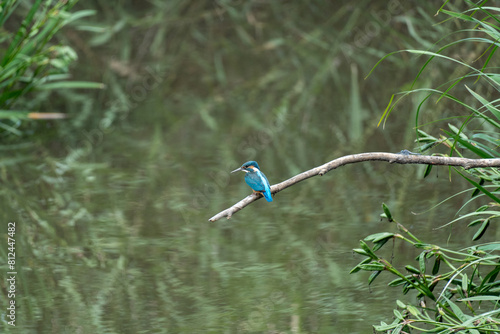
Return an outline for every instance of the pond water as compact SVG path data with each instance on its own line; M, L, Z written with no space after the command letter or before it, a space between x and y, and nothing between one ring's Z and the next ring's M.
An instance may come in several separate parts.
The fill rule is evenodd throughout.
M2 325L2 332L43 333L371 333L373 323L391 322L396 299L416 303L415 294L403 295L400 289L386 287L393 278L384 272L368 287L369 272L348 273L363 258L352 251L368 234L397 231L395 224L380 218L382 202L387 204L398 221L427 243L442 243L451 248L470 245L471 233L462 223L436 230L452 219L468 197L457 197L431 210L436 203L469 186L448 173L445 167L435 168L429 177L422 179L425 167L371 162L345 166L320 177L314 177L278 193L271 204L260 199L228 219L208 223L208 219L251 193L241 173L229 174L247 160L256 160L272 185L345 154L375 151L395 152L414 148L414 112L420 97L409 98L383 128L376 125L391 95L414 78L417 60L399 57L363 81L364 76L382 55L411 43L405 19L426 20L425 10L397 12L366 45L354 44L355 34L374 16L343 4L338 12L329 6L309 9L303 24L297 21L306 5L287 4L283 9L284 24L272 21L279 14L278 7L257 6L254 12L244 7L202 10L199 17L190 12L193 25L179 21L156 39L133 29L144 22L128 22L115 40L90 53L114 55L114 62L94 62L91 57L81 56L87 70L107 84L108 90L91 95L93 100L67 103L72 120L47 124L43 139L27 138L27 144L9 152L34 157L25 165L3 165L4 196L3 220L17 223L17 327ZM387 243L380 252L400 267L413 261L419 251L399 241ZM134 62L131 49L143 47L140 36L164 47L153 50L153 60ZM127 64L137 75L119 76L116 67ZM371 11L388 10L380 1ZM249 23L235 24L244 17ZM154 58L159 49L165 56ZM150 9L153 23L157 14Z

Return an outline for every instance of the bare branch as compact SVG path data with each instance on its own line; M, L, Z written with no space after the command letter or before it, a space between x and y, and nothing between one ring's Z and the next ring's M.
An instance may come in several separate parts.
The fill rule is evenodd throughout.
M271 193L275 194L297 183L317 175L321 176L332 170L344 165L366 161L385 161L390 163L407 164L420 164L435 165L458 166L465 169L487 167L500 167L500 159L472 159L452 157L433 156L397 153L374 152L372 153L362 153L340 157L325 164L301 173L289 179L277 184L271 186ZM260 194L255 193L248 196L231 207L217 214L208 220L212 222L216 221L223 217L231 218L233 214L262 197Z

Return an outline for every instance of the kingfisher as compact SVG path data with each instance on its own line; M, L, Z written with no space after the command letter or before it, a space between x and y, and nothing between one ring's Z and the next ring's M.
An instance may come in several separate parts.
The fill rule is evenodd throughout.
M261 193L269 203L273 201L271 194L270 185L266 177L260 170L258 163L255 161L247 161L240 167L231 172L232 173L239 171L245 171L245 180L247 184L251 187L254 192Z

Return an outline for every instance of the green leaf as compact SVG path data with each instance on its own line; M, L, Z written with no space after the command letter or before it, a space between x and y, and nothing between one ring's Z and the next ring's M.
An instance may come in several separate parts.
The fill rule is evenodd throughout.
M446 14L455 18L456 18L471 22L475 22L475 20L471 17L468 15L462 13L454 12L442 9L439 11L442 12Z
M464 291L464 293L468 291L469 281L468 282L468 277L466 273L465 273L461 275L462 277L462 291Z
M425 170L423 178L426 178L430 173L432 169L432 165L427 165L426 169Z
M28 114L32 112L33 111L19 110L0 110L0 119L16 118L17 119L29 119Z
M351 270L350 273L351 274L355 273L360 271L362 269L358 266L365 264L366 264L372 261L372 259L368 257L369 258L367 258L362 261Z
M419 293L416 297L421 296L427 297L433 300L435 300L436 299L429 287L427 286L425 282L425 278L423 278L424 282L418 282L418 289Z
M76 81L63 81L61 82L53 82L44 84L37 87L35 88L38 90L44 90L65 89L102 89L106 86L104 84L96 82Z
M379 275L382 271L376 271L374 272L373 272L370 276L368 280L368 284L371 285L371 284Z
M407 282L405 279L401 278L398 278L388 283L388 286L395 287L403 284Z
M407 309L413 316L418 317L420 316L420 314L417 308L412 305L408 305L407 308Z
M485 141L493 145L498 146L500 143L500 139L497 138L483 133L477 133L472 136L472 138L476 139L477 138Z
M410 284L406 283L403 287L402 291L404 295L406 295L412 287Z
M395 233L383 232L381 233L373 234L369 236L364 239L366 241L372 241L374 244L373 251L376 251L380 249L389 240L394 237Z
M468 137L459 129L453 125L452 124L448 124L448 126L457 137L458 135L461 139L465 140L468 140Z
M82 10L71 14L65 21L65 24L82 18L84 17L91 16L95 15L97 11L95 10Z
M385 203L382 203L382 207L384 212L386 216L389 221L389 222L393 222L392 214L391 213L389 209Z
M373 250L373 251L377 251L385 245L389 239L387 238L388 239L384 239L374 243Z
M469 150L477 155L482 158L493 158L493 156L492 155L477 147L473 145L467 140L462 139L459 135L455 135L449 132L450 131L443 130L448 136L456 141Z
M394 237L395 234L394 233L386 232L380 232L382 233L378 233L367 236L364 240L367 241L377 242L381 240Z
M376 260L378 260L378 257L370 248L364 241L360 240L360 245L365 252L373 259Z
M476 197L480 192L480 190L476 188L472 194L471 197L472 198ZM482 178L481 177L479 184L482 185L485 183L485 180Z
M484 220L484 221L478 230L473 237L472 240L475 241L481 238L484 234L486 230L489 226L490 222L490 219L488 218Z
M481 223L484 222L484 219L479 219L475 220L468 224L468 227L471 227Z
M435 259L434 264L432 270L432 275L436 275L439 271L441 259L441 256L439 255L437 255Z
M486 291L484 290L489 290L489 288L485 289L483 288L487 285L494 282L496 279L500 270L500 265L497 265L496 267L485 276L477 290L479 291L477 292L483 293Z
M420 252L419 259L420 273L425 274L426 268L426 263L425 265L426 256L425 258L426 253L425 251L421 253Z
M460 175L464 178L470 183L474 185L475 187L479 189L486 195L492 199L496 202L500 204L500 199L496 196L491 193L479 184L476 182L468 178L455 168L455 169L459 175Z
M400 321L404 321L404 318L400 312L396 309L394 309L393 312L396 318L400 320Z
M381 271L385 269L385 266L382 264L378 263L374 262L376 263L372 263L360 265L359 266L362 270L371 271Z
M385 332L389 330L393 329L397 327L401 327L401 325L397 322L390 324L386 324L385 322L381 322L381 324L379 325L375 325L373 326L376 331L381 332ZM394 333L393 331L392 333Z
M423 243L419 242L414 244L414 247L419 248L426 249L430 249L435 246L433 246L427 243Z
M471 139L467 141L477 149L482 151L487 155L492 157L493 158L498 158L500 157L500 153L484 144L475 140Z
M369 257L371 261L371 257L370 254L365 251L362 249L353 249L353 251L361 255L363 255Z
M459 306L458 306L450 300L447 298L443 296L443 297L449 305L455 315L456 316L463 322L467 321L467 320L471 317L463 313Z
M5 67L7 63L11 61L16 55L19 51L15 51L23 41L23 40L27 38L28 32L29 31L28 27L32 25L32 22L35 15L43 0L37 0L31 4L29 13L27 14L15 36L14 40L9 44L9 47L5 53L0 66Z
M485 296L476 296L464 298L459 299L459 301L500 301L500 296L494 296L489 295Z
M392 334L400 334L404 326L403 324L399 324L391 333Z
M435 142L430 142L432 143L428 143L419 147L418 146L418 151L423 152L424 152L438 144Z
M420 276L421 272L418 269L410 265L406 265L405 267L407 271L412 272L410 273L419 274Z
M394 98L394 94L393 94L390 99L389 103L386 108L377 125L378 128L384 119L386 121L391 112L392 108L390 108L393 100ZM376 66L379 64L377 63L375 66ZM384 127L385 125L385 121L384 122ZM371 70L373 71L373 70L375 67ZM371 71L370 73L367 75L370 75Z
M475 210L476 212L480 212L485 211L488 209L489 209L490 206L488 205L484 205Z
M466 89L479 101L499 120L500 120L500 110L499 110L494 106L493 101L491 102L487 100L472 90L466 85L465 84Z
M487 251L500 251L500 243L496 242L493 243L484 245L482 245L477 247L478 250Z

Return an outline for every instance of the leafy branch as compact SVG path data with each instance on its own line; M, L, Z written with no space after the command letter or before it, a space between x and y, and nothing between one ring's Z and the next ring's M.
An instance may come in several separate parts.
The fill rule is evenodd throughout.
M420 306L407 305L397 300L397 305L402 311L394 310L395 318L391 325L383 322L374 328L378 331L408 332L412 329L427 332L457 332L463 330L473 333L497 332L500 328L499 307L500 295L498 291L500 284L496 279L500 270L500 255L491 254L491 252L500 250L500 242L471 247L461 251L454 251L423 242L416 237L401 224L394 220L387 206L383 204L384 213L382 216L395 223L400 233L383 232L371 235L360 241L361 248L353 250L366 258L352 269L351 274L362 270L372 272L368 280L370 285L384 270L396 276L388 285L392 287L401 286L405 295L412 289L418 292L417 298L420 298ZM418 266L406 265L404 269L406 273L392 265L392 259L388 260L376 253L390 240L401 240L423 251L417 256ZM482 314L477 314L479 310L475 302L481 303ZM434 259L431 270L426 264ZM440 293L437 288L440 282L443 286ZM487 268L487 275L482 274L483 268ZM373 243L373 247L369 247L367 242ZM426 324L425 329L419 326ZM444 263L446 269L442 268Z

